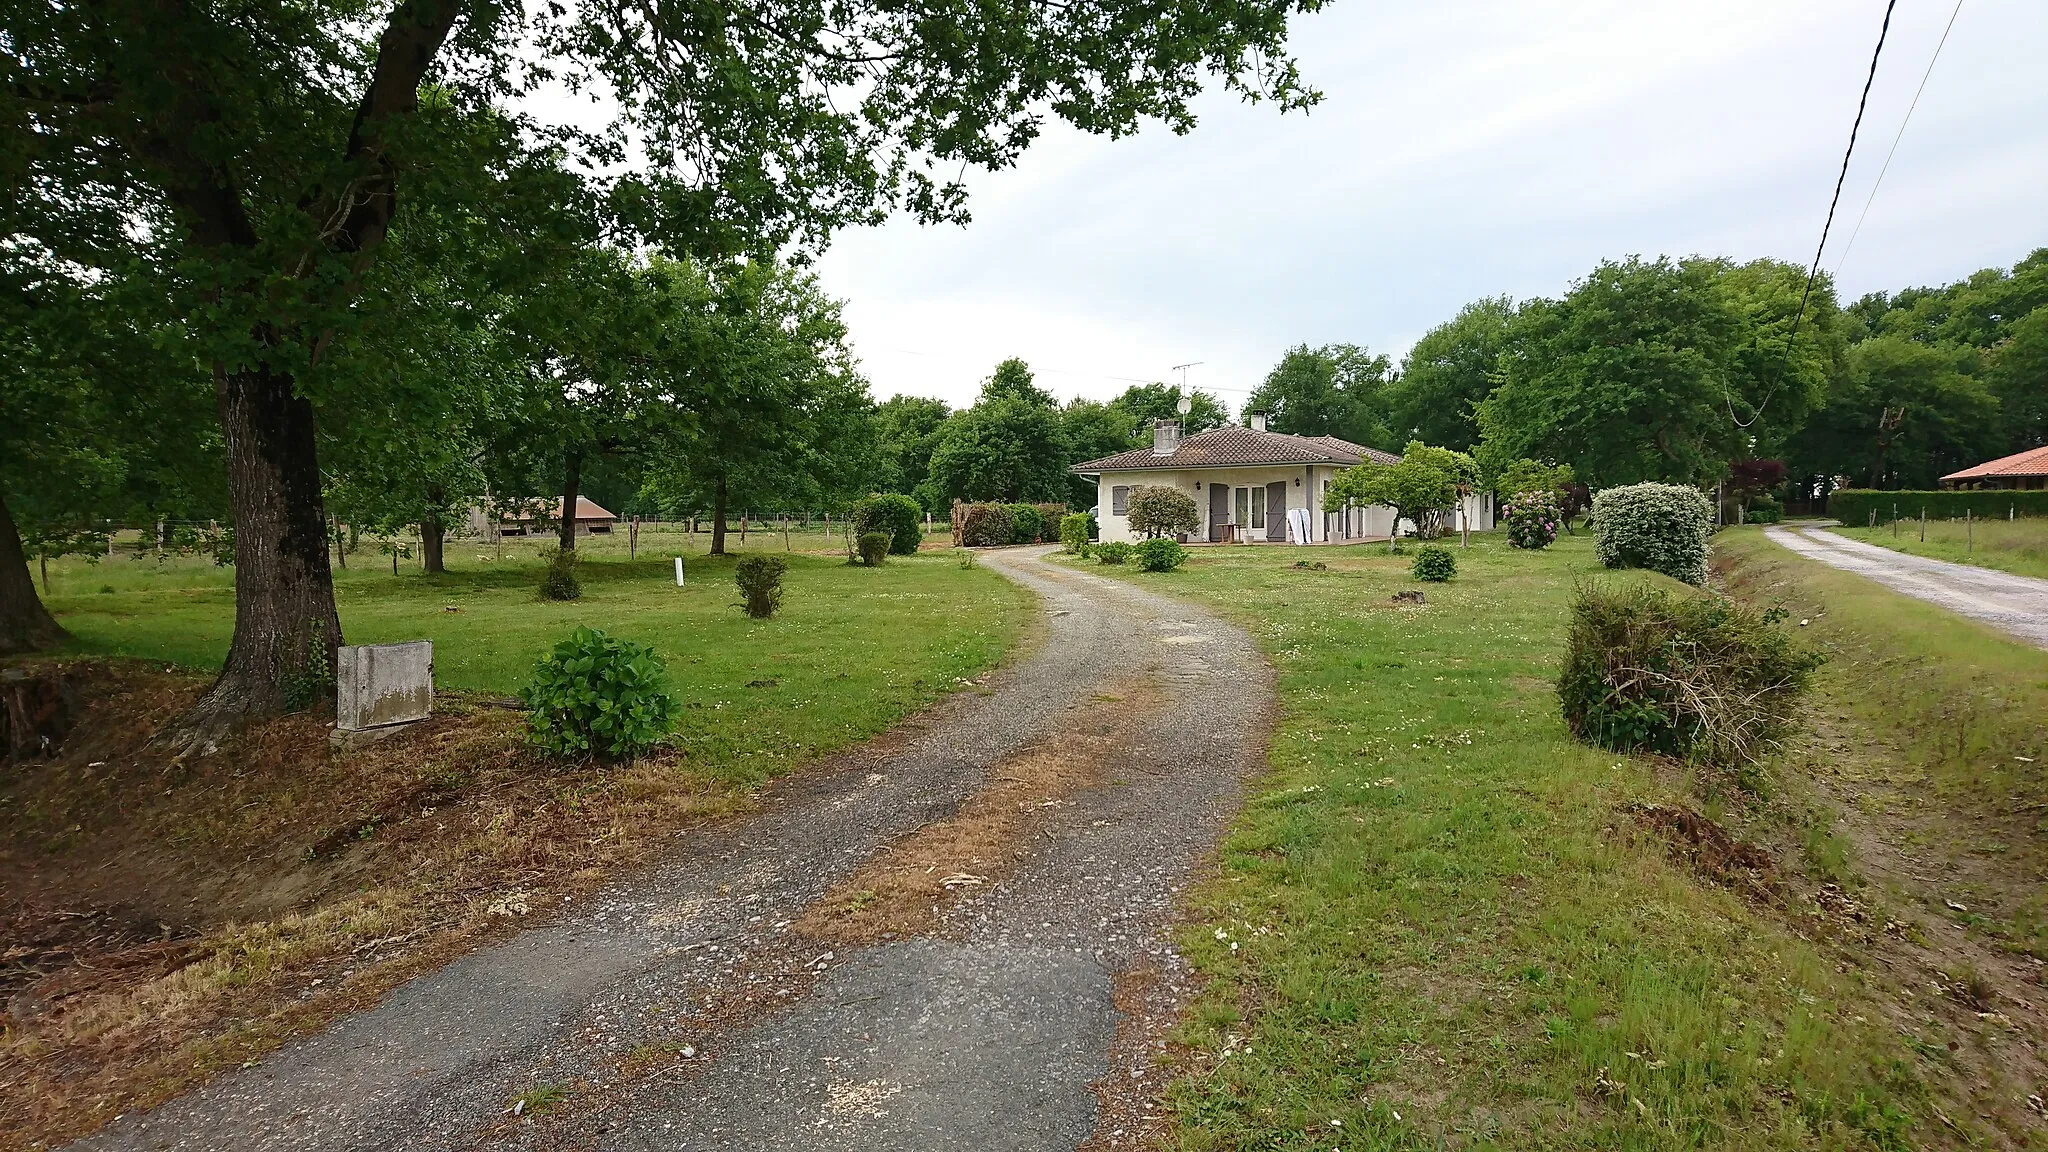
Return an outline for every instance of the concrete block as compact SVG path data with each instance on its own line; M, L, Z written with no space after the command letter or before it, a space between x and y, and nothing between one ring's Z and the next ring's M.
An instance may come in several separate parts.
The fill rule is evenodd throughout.
M337 662L337 729L344 731L371 729L427 718L432 708L432 643L427 640L407 643L340 647Z

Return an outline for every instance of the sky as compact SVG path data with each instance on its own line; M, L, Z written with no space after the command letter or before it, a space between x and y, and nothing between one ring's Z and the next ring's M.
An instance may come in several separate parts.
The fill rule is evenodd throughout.
M1325 11L1296 19L1290 38L1305 76L1326 98L1309 112L1285 114L1214 91L1199 100L1200 126L1182 137L1158 126L1116 142L1053 126L1013 169L970 176L972 223L932 227L905 218L840 235L818 265L824 288L844 300L853 342L876 396L927 395L965 406L1000 359L1019 355L1057 397L1108 398L1135 381L1186 379L1237 408L1288 346L1348 341L1394 357L1465 304L1486 295L1557 296L1603 259L1665 254L1812 260L1885 8L1884 0L1435 0L1427 5L1335 0ZM1859 234L1847 245L1956 0L1898 0L1822 270L1836 271L1842 297L1950 281L2048 244L2048 5L2038 0L1965 0Z

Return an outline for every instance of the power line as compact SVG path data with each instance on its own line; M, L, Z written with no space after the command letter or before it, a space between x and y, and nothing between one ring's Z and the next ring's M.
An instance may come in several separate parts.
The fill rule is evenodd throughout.
M1835 271L1838 275L1863 226L1871 206L1924 90L1934 67L1959 14L1963 0L1957 1L1907 111L1856 224L1838 259Z
M1787 343L1788 353L1792 350L1815 279L1837 209L1869 96L1897 0L1888 0L1880 32L1867 74L1821 237L1806 280ZM1732 420L1738 428L1748 428L1760 419L1763 407L1777 388L1775 384L1759 404L1754 406L1752 418L1746 424L1734 415L1731 395L1724 390L1724 397Z

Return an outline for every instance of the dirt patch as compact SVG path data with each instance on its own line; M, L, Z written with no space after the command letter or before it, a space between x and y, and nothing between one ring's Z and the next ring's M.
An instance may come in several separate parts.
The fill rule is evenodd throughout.
M1756 845L1735 839L1724 827L1689 807L1643 803L1630 806L1629 813L1637 824L1658 836L1665 844L1670 857L1702 877L1766 903L1777 903L1780 899L1776 883L1776 870L1770 854Z
M950 818L922 826L881 850L856 872L804 911L793 929L806 938L842 947L927 934L959 896L997 883L1031 852L1027 835L1041 813L1057 807L1073 792L1103 784L1115 775L1130 711L1152 711L1166 706L1167 695L1151 681L1131 679L1102 690L1091 704L1068 715L1064 729L993 766L989 784Z

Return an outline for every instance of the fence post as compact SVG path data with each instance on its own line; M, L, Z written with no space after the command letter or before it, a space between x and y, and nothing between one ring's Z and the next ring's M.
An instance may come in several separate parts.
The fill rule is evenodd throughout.
M1926 514L1926 510L1924 505L1920 513L1920 527L1919 536L1920 542L1925 542Z
M1895 503L1892 508L1892 516L1891 525L1893 529L1893 534L1896 539L1898 535L1898 528L1897 524L1898 516L1898 511Z
M1966 507L1966 554L1973 552L1973 526L1974 522L1973 509Z

